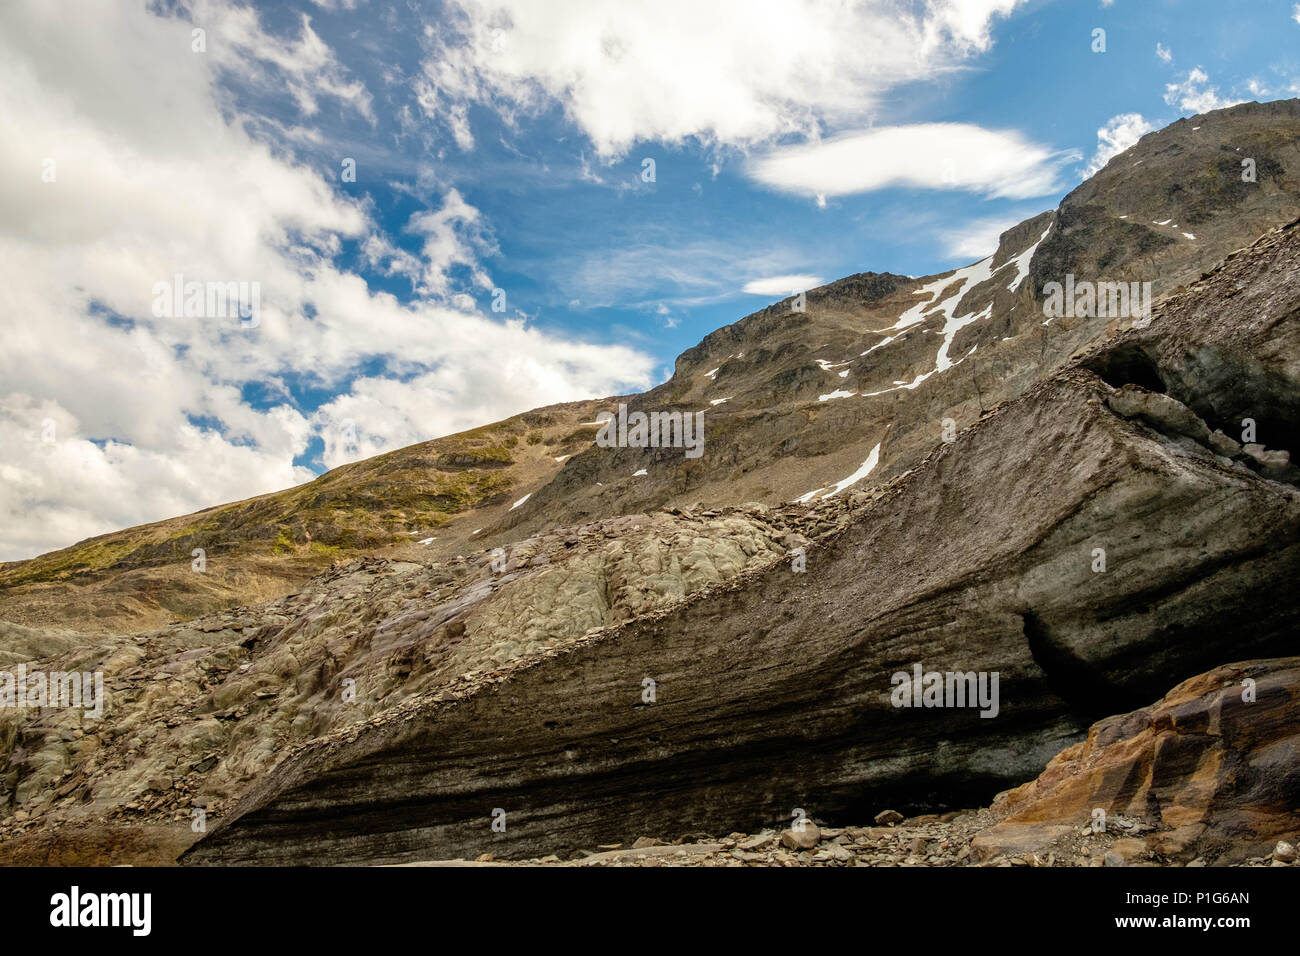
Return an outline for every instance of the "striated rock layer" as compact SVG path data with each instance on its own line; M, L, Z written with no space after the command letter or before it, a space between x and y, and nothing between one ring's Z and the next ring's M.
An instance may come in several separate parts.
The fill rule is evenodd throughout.
M850 522L808 545L805 573L791 559L758 564L672 603L410 701L304 744L251 789L185 857L189 862L389 862L478 855L525 856L673 831L747 829L790 818L793 807L830 823L865 818L873 807L928 808L970 803L1034 775L1099 717L1140 706L1178 682L1230 660L1294 653L1298 597L1290 585L1300 567L1300 496L1288 458L1300 423L1300 230L1293 225L1268 236L1163 303L1150 327L1125 332L972 425L880 493L849 507ZM893 674L924 670L998 673L998 714L988 719L971 707L901 708L892 705Z
M1012 791L993 808L1003 820L978 835L971 844L975 857L987 859L999 853L1050 853L1083 829L1124 833L1116 854L1126 863L1149 855L1163 860L1229 863L1270 853L1279 840L1292 840L1300 830L1300 657L1229 664L1182 683L1154 705L1098 722L1085 740L1058 755L1037 779Z

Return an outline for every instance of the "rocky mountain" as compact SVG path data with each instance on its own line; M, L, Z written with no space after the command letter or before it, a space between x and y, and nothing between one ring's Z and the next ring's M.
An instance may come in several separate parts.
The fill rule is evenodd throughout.
M969 427L907 474L875 493L859 492L808 506L827 529L807 544L805 572L786 554L623 622L551 638L535 651L484 664L382 713L307 741L248 791L188 858L208 862L402 862L425 856L538 855L700 825L744 831L787 816L797 806L831 822L866 818L879 807L954 808L1031 777L1099 717L1132 709L1221 662L1294 652L1296 606L1286 585L1300 568L1300 491L1287 454L1226 436L1253 413L1278 445L1289 439L1300 359L1300 229L1293 223L1161 303L1150 326L1121 333ZM898 707L893 675L923 672L999 674L1001 706L989 717L972 706ZM418 601L405 634L465 624L465 641L490 636L491 605L466 611L462 596L447 607ZM533 557L516 578L498 581L500 597L567 574ZM489 813L498 808L518 816L503 834L491 830ZM1297 759L1294 743L1273 737L1284 761ZM532 596L516 625L550 604ZM418 645L445 649L448 639L434 636Z
M1059 207L1006 231L992 257L957 271L919 278L865 272L807 292L803 303L786 299L711 334L678 358L672 379L642 395L555 406L339 468L299 488L103 536L34 559L0 566L0 621L99 633L139 630L289 593L332 562L369 553L420 561L500 546L550 528L659 508L781 502L828 493L852 475L859 490L876 487L916 466L945 434L965 427L1131 321L1130 316L1044 316L1042 288L1049 282L1149 282L1155 299L1184 285L1263 233L1300 215L1300 100L1238 106L1181 121L1147 136L1066 197ZM680 448L602 448L594 445L594 417L623 401L635 410L705 413L705 455L688 459ZM206 549L206 574L191 572L193 549ZM1246 160L1253 163L1254 182L1242 182Z
M1040 775L961 832L974 860L1052 848L1090 800L1165 837L1142 850L1169 858L1236 859L1300 825L1291 663L1224 665L1297 654L1290 583L1300 564L1300 471L1290 464L1300 418L1300 100L1219 110L1149 135L1049 211L1005 232L993 257L936 277L860 274L780 303L714 333L679 358L673 379L645 395L559 406L338 469L303 487L112 535L0 570L0 649L32 669L102 673L109 704L97 720L75 709L0 710L1 854L12 860L173 860L195 863L395 863L456 857L532 858L657 836L758 831L790 820L794 807L832 829L873 819L882 808L937 814L974 806ZM704 452L599 445L595 415L622 402L632 411L705 413ZM1151 312L1054 314L1044 304L1054 282L1076 290L1111 282L1151 283ZM1232 711L1229 741L1227 705L1208 688L1254 674L1262 706ZM1115 776L1153 761L1140 793ZM192 548L206 548L214 578L190 570Z

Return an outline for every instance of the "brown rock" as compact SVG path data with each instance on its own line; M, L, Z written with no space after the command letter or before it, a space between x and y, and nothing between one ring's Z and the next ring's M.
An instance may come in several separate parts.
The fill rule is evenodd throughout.
M1300 657L1227 664L1178 685L1156 705L1094 723L1086 740L1060 753L1037 779L1011 792L995 810L1003 821L977 836L972 844L983 858L1015 850L1048 847L1100 806L1113 819L1123 815L1141 820L1152 806L1160 809L1156 822L1169 829L1147 833L1141 824L1126 828L1137 835L1117 841L1110 851L1126 864L1152 852L1184 862L1201 856L1222 864L1275 852L1278 838L1296 831L1300 817L1294 810L1300 791ZM1243 700L1243 681L1254 681L1255 700Z
M806 850L816 847L821 838L821 833L818 827L810 821L806 821L801 825L782 832L781 843L792 850Z

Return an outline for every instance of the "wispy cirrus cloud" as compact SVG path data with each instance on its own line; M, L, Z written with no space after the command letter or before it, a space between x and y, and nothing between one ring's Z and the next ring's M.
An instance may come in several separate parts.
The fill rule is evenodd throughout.
M948 257L968 261L977 261L997 251L1001 234L1027 218L1031 213L1027 215L1016 214L991 217L975 220L954 228L940 230L939 236L944 254Z

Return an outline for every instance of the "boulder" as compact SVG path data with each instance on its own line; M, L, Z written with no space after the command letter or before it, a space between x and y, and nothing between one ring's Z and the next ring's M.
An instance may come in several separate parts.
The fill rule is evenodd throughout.
M1150 824L1140 836L1122 835L1136 827L1106 827L1101 833L1122 836L1104 856L1109 866L1113 855L1123 865L1149 854L1165 862L1230 863L1269 853L1286 863L1295 859L1295 847L1278 839L1300 831L1300 657L1244 662L1220 667L1180 684L1154 705L1095 723L1084 741L1060 753L1037 779L1012 791L994 810L1003 819L971 841L976 858L989 859L1007 853L1046 852L1060 847L1064 834L1100 818L1108 822L1133 816Z

